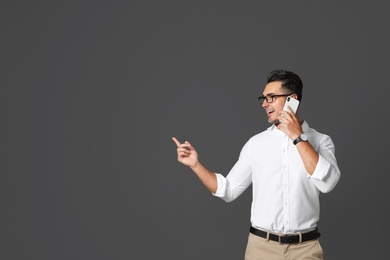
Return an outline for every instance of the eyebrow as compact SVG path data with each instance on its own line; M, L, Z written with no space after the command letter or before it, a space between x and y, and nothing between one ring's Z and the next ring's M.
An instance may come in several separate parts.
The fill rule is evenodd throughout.
M274 93L268 93L265 95L263 93L263 96L275 95L277 94Z

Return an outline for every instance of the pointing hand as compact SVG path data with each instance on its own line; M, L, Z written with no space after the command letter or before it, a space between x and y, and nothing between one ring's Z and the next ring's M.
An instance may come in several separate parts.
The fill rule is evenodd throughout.
M172 140L176 143L177 147L178 161L183 164L189 167L195 167L198 163L198 155L194 147L187 141L183 142L185 143L181 143L174 137L172 137Z

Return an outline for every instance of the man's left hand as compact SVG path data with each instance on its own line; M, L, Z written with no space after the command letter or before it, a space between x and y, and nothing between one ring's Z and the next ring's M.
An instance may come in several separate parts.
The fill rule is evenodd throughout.
M281 111L278 117L279 122L281 122L276 125L276 127L287 135L288 135L291 140L295 140L303 132L302 129L300 120L297 115L293 113L289 106L287 111Z

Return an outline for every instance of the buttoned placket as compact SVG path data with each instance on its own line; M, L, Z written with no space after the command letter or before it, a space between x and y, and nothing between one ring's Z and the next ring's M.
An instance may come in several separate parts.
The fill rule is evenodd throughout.
M283 212L284 218L283 233L287 233L290 229L290 211L289 190L289 164L288 155L289 143L289 138L286 134L283 139L282 148L282 160L283 166L282 164L283 170L282 168L283 184Z

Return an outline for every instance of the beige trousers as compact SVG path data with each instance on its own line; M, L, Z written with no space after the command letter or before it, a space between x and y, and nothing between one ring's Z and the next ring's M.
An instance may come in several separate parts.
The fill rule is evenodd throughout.
M323 251L321 246L318 240L312 240L297 244L280 244L277 242L265 239L249 233L248 242L245 254L245 260L313 260L324 259L323 255Z

